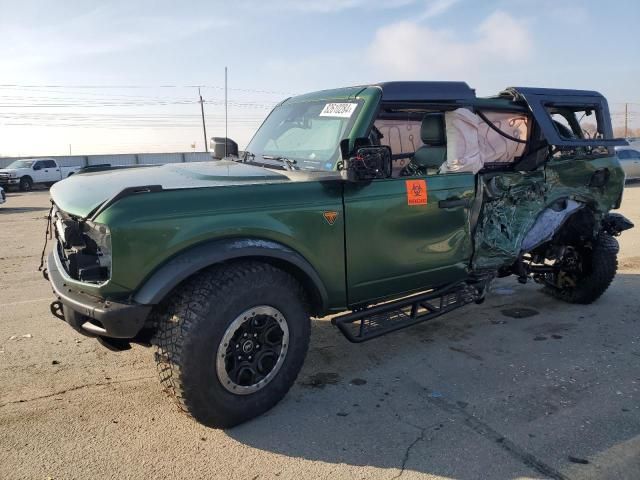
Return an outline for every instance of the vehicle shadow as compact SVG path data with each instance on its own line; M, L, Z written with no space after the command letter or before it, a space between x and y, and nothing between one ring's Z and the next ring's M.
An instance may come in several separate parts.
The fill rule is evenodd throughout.
M45 212L50 209L47 207L0 207L0 212L9 213L16 213L37 212Z
M310 352L295 387L277 407L263 416L226 432L230 437L246 445L290 457L354 468L354 479L367 475L360 468L394 469L395 475L407 471L460 479L566 478L560 473L576 459L590 458L640 433L640 411L619 395L623 385L636 380L640 355L631 339L640 336L639 307L635 297L640 286L640 275L621 272L608 292L593 305L567 305L543 295L538 285L518 285L507 279L496 282L495 291L482 306L470 305L441 318L357 346L347 342L326 319L314 320ZM614 379L610 370L587 369L580 366L600 364L603 348L611 350L612 362L620 362ZM612 426L598 432L597 425Z

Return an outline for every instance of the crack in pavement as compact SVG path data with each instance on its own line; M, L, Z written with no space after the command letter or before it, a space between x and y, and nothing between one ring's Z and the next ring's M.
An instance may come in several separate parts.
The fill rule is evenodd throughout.
M410 425L420 430L420 434L407 448L404 455L400 469L400 472L396 476L392 477L392 480L399 478L403 475L408 461L410 456L411 451L415 445L419 442L424 440L425 434L428 427L423 428L421 427L417 427L414 425Z
M145 376L129 379L105 382L101 382L90 384L86 384L73 387L60 391L49 394L27 399L14 400L0 404L0 408L13 404L26 403L56 396L83 389L125 383L154 378L156 376Z
M426 431L436 426L441 424L442 422L438 421L424 427L414 424L404 419L400 418L399 421L420 431L420 435L407 446L400 469L400 471L398 474L391 478L391 480L394 480L401 477L406 469L406 465L409 459L411 451L416 444L421 441L425 440Z
M555 480L569 480L569 478L522 448L495 430L489 425L467 412L462 408L457 405L446 400L440 396L434 395L430 389L422 386L415 382L415 386L420 388L422 394L426 393L427 400L435 406L462 419L465 425L475 432L498 445L515 459L532 469L548 478Z

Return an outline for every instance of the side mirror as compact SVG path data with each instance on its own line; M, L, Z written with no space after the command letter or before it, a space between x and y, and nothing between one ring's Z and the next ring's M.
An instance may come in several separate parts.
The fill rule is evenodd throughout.
M33 167L33 169L34 171L41 170L42 167L40 166L42 165L36 164Z
M229 138L223 137L213 137L210 142L210 147L211 153L213 158L218 159L222 159L226 157L238 157L238 146L236 142Z
M391 177L392 169L392 156L390 147L386 146L361 146L356 148L352 154L347 156L342 165L341 172L344 179L351 182L369 181L375 179Z

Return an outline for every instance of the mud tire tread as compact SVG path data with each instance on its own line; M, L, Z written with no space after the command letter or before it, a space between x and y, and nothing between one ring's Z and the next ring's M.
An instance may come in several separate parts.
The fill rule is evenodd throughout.
M288 273L269 264L256 261L242 261L237 263L217 265L197 273L177 287L163 304L152 313L155 333L152 342L156 347L155 358L162 387L182 410L203 424L219 428L231 427L263 413L280 401L294 383L308 350L310 328L308 296L298 281ZM242 396L229 393L218 383L216 374L214 381L202 385L203 365L209 364L203 343L204 338L221 336L234 317L211 319L211 309L222 310L237 301L239 297L246 297L257 290L267 288L288 304L294 315L285 313L290 330L294 327L297 331L295 345L291 337L285 362L275 378L265 388L251 395ZM214 355L218 347L217 343L209 346Z

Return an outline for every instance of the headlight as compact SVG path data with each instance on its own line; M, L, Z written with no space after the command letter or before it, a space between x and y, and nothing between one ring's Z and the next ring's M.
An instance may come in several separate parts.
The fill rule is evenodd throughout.
M112 254L111 247L111 237L109 228L105 225L94 223L86 222L84 232L87 237L95 243L95 245L87 245L87 250L94 250L98 258L99 265L107 268L110 273L111 265L111 258Z

